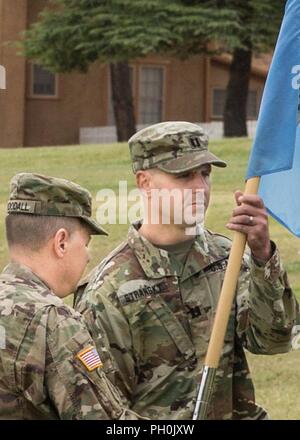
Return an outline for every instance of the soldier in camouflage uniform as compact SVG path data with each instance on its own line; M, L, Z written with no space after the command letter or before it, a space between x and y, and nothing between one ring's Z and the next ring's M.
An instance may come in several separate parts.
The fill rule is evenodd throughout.
M11 262L0 275L0 419L137 419L136 415L121 406L119 393L106 377L101 367L101 359L79 313L64 304L62 298L74 290L88 261L87 247L91 234L105 234L104 230L91 218L91 198L89 193L78 185L62 179L24 173L15 176L12 180L6 227Z
M132 409L154 419L191 419L194 408L197 388L210 337L216 309L232 242L228 238L205 229L191 236L186 236L186 224L152 224L147 220L130 227L127 240L112 252L80 285L77 292L77 309L82 312L95 337L104 330L110 347L116 369L111 375L128 399ZM244 348L256 354L271 354L287 352L291 345L291 331L294 324L296 302L280 260L277 246L269 240L267 213L259 196L248 196L236 192L237 206L228 224L229 229L246 233L250 252L244 255L239 279L214 388L214 392L208 415L208 419L267 419L267 412L255 402L254 389L245 355ZM203 190L205 209L209 203L211 165L222 167L227 165L208 151L208 137L198 125L182 122L165 122L148 127L135 134L129 141L130 150L138 187L145 191L147 205L151 188Z

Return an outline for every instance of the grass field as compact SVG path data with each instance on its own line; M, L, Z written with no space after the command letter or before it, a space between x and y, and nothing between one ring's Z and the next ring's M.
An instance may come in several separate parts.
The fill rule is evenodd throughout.
M134 187L134 180L131 171L127 145L123 144L108 145L72 146L68 147L15 149L11 150L0 149L0 162L1 166L0 181L0 268L4 268L8 257L4 234L4 221L5 207L8 194L9 181L14 174L20 172L34 172L67 178L73 180L89 189L93 195L94 211L100 205L96 201L96 193L103 188L110 188L118 192L118 185L120 180L128 180L128 190ZM286 355L270 356L249 356L252 373L256 387L257 400L268 409L273 419L300 419L300 350ZM244 187L244 177L249 150L250 141L246 139L235 139L212 143L211 148L215 153L228 162L229 166L225 169L214 168L212 180L213 186L211 202L207 217L207 228L230 236L225 226L234 206L233 191ZM276 241L289 274L290 282L300 300L300 241L271 219L270 224L272 238ZM125 238L128 225L105 225L106 230L110 233L110 237L95 237L91 243L91 268L117 244Z

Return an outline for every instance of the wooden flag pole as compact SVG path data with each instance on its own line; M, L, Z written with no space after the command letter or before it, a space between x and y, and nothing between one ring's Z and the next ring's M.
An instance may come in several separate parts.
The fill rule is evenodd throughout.
M207 414L207 410L211 399L216 371L218 367L225 336L235 292L246 243L246 234L235 232L227 266L214 321L212 332L204 365L202 371L202 375L193 416L193 420L205 420ZM249 179L246 183L244 194L257 194L260 178L256 177Z

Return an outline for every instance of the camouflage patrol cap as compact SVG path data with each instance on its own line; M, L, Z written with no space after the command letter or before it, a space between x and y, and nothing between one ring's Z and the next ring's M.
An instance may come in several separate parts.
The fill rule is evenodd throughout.
M226 163L218 158L208 150L208 136L201 127L193 123L178 121L170 121L152 125L139 131L128 140L129 144L133 169L134 173L141 170L157 167L163 171L173 174L179 174L197 168L202 165L207 163L222 167L226 167Z
M96 221L91 218L91 208L92 202L91 195L88 191L77 184L64 179L29 173L21 173L14 176L10 183L10 194L7 209L7 214L24 214L42 216L55 216L79 218L89 226L93 235L107 235L106 231L100 227Z

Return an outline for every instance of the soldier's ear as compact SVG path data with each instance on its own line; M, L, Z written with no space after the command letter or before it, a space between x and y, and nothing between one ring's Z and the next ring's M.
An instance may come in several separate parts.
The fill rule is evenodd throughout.
M137 187L141 190L148 191L152 188L151 183L152 185L152 174L147 170L141 170L136 173L136 181Z
M56 257L62 259L65 255L67 251L69 239L69 233L66 229L62 228L60 228L56 233L54 237L54 241L53 244L54 250Z

